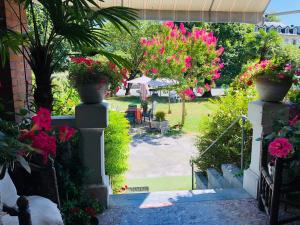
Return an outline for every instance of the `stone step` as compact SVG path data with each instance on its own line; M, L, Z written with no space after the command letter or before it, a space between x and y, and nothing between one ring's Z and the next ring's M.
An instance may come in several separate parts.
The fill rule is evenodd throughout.
M243 177L241 173L241 170L236 166L232 164L222 164L221 167L223 174L223 176L225 179L229 184L231 188L243 188Z
M192 202L210 201L223 200L232 200L247 199L252 197L246 192L242 189L208 189L204 190L193 190L179 191L159 192L141 193L127 194L109 195L109 202L110 207L138 206L143 208L150 207L157 207L170 206L174 204Z
M208 180L206 176L205 172L195 172L196 188L197 190L201 190L209 188L208 187Z
M219 189L231 188L229 184L225 179L217 170L213 168L211 168L207 169L208 184L208 188Z

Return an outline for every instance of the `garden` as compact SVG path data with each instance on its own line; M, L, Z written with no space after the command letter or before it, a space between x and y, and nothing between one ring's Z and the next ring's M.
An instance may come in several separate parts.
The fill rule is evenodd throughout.
M76 0L34 1L30 0L12 4L24 4L28 19L28 27L23 24L22 33L7 29L0 31L0 50L3 67L9 60L9 52L22 55L32 71L32 83L26 90L27 104L18 112L8 111L8 102L1 98L0 104L0 180L10 185L13 199L1 199L8 214L3 220L13 220L16 225L21 213L25 224L30 224L28 204L35 204L32 195L39 195L47 208L55 217L46 219L33 213L32 222L49 220L47 224L68 224L89 225L98 224L97 215L107 207L87 188L89 179L96 177L86 160L93 161L93 155L86 156L81 148L88 145L87 136L93 136L102 141L97 150L102 161L97 162L102 174L96 184L106 186L105 175L109 177L108 182L110 194L127 193L129 187L150 185L152 191L187 189L191 181L187 176L175 176L166 181L161 177L128 181L125 174L135 165L130 165L131 145L136 134L157 135L161 138L193 135L197 138L194 144L197 151L191 160L199 171L206 171L209 167L220 171L223 163L231 163L239 167L248 168L251 160L252 128L250 121L233 123L239 116L247 115L249 103L256 100L271 102L283 102L290 105L289 121L277 121L274 131L263 138L270 154L273 158L268 166L270 175L274 177L277 160L287 159L284 165L292 174L288 176L295 180L299 171L300 97L299 83L300 77L300 49L293 46L285 44L277 32L260 30L254 33L254 25L232 23L224 24L139 21L135 10L124 7L101 8L92 0ZM221 89L225 95L212 96L212 90ZM150 85L151 81L166 81L164 85ZM134 84L138 84L138 95L133 95ZM244 146L243 159L241 163L241 142ZM19 210L14 209L17 201ZM222 133L229 127L228 133ZM92 9L91 4L99 10Z

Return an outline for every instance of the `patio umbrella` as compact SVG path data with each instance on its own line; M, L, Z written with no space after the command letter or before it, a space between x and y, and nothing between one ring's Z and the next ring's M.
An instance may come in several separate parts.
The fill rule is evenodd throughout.
M136 78L127 82L127 83L136 84L148 84L152 79L144 75L138 78Z

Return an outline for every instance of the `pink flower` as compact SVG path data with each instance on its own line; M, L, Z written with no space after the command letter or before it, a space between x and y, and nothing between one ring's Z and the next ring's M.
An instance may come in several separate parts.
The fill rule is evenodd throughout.
M193 99L195 98L195 95L193 91L189 88L185 90L184 89L183 94Z
M295 71L295 74L298 76L300 76L300 70L299 69Z
M169 28L173 28L174 26L174 22L172 21L167 21L163 23L163 25Z
M267 67L269 65L270 61L268 60L264 60L260 62L261 69L262 67L263 69Z
M285 78L285 74L281 73L280 73L276 75L278 76L277 77L281 78L279 79L284 79Z
M43 130L43 129L47 131L51 130L51 114L49 110L45 108L42 107L38 109L37 115L33 116L32 119L34 123L35 127L36 125L38 130Z
M69 140L72 137L76 131L75 129L70 127L66 125L65 126L61 126L59 129L59 138L61 142L65 142Z
M224 63L220 63L222 64L219 64L219 69L223 69L224 67Z
M284 69L287 71L290 71L292 69L292 65L290 64L286 64Z
M158 69L154 68L152 68L151 71L153 74L157 74L158 73Z
M199 87L197 90L197 93L202 94L204 92L203 88Z
M176 29L173 29L170 34L170 35L172 38L176 38L178 36L177 31Z
M297 115L289 121L289 125L292 127L293 127L298 123L296 122L300 121L300 115Z
M215 70L214 72L214 76L212 78L213 82L214 81L220 78L221 76L221 75L218 70Z
M183 23L180 23L180 27L179 27L182 34L185 35L186 33L187 32Z
M293 145L291 144L287 138L276 138L270 143L268 147L268 152L269 150L270 155L280 158L286 158L292 150L293 149Z
M218 56L222 55L224 51L224 47L220 47L216 52L216 53Z
M184 62L185 60L185 64L186 68L190 68L191 67L191 63L190 63L192 59L191 56L186 56Z
M211 86L207 83L205 85L206 90L209 91L211 90Z
M56 155L56 138L57 137L48 135L46 132L42 131L37 134L39 135L34 136L32 142L32 147L40 150L43 157L43 160L45 164L48 162L48 156L51 155L55 157Z
M163 47L161 48L157 51L161 54L163 54L165 52L165 48Z
M147 43L147 39L143 37L140 39L140 44L142 45L146 45Z

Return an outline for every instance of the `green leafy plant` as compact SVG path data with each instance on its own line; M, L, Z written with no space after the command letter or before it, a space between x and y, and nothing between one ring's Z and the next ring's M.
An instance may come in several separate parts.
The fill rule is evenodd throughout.
M105 139L105 166L106 174L110 177L114 192L117 192L123 187L125 178L124 174L128 169L129 145L131 138L129 134L129 130L130 126L128 121L125 117L124 113L119 112L115 111L110 111L109 118L109 125L107 129L106 127L104 141Z
M230 129L209 151L202 155L207 148L209 146L229 127L232 122L242 115L246 115L248 110L248 103L256 98L255 91L252 87L245 88L241 86L239 81L234 81L226 96L220 98L215 100L209 100L216 106L216 110L200 123L201 132L198 137L196 145L198 149L198 156L194 159L197 166L200 170L204 171L209 168L215 168L220 171L222 163L233 163L239 166L241 158L242 130L242 123L241 121ZM245 145L244 158L245 165L248 165L250 161L251 145L251 138L247 138ZM251 137L252 128L248 121L245 126L246 136Z
M82 47L91 47L100 46L98 53L104 55L114 62L119 63L124 61L121 57L105 51L104 47L109 41L103 28L106 22L110 21L115 26L121 30L130 31L125 24L129 24L134 26L134 21L137 16L135 10L124 7L115 7L101 8L99 3L97 3L93 0L39 0L35 2L32 0L21 0L17 1L7 0L7 4L16 18L22 26L23 33L22 34L24 38L16 44L15 42L7 46L6 49L13 49L22 54L30 66L35 76L36 87L34 91L34 101L37 108L44 107L52 110L53 98L51 77L55 68L59 65L59 61L65 56L54 58L54 57L60 49L59 45L62 41L66 41L73 47L79 49ZM20 9L25 7L30 18L32 26L26 27L16 8L15 4L19 4ZM39 3L45 16L42 23L37 22L38 15L34 5ZM6 36L7 30L0 30L3 33L2 38ZM43 30L38 24L43 24ZM4 46L2 42L0 46ZM5 56L0 58L5 59Z
M160 111L156 113L155 116L156 120L159 121L165 121L165 112L161 111Z

